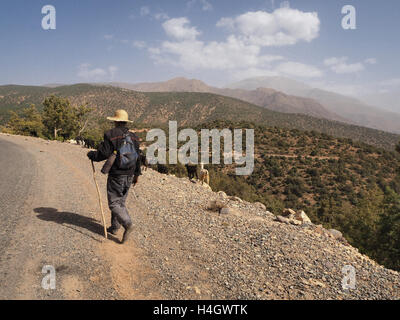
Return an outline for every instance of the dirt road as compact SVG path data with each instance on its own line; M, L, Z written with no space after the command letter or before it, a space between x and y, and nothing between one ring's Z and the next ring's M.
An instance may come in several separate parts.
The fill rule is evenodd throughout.
M0 299L262 299L400 299L400 280L399 273L383 268L356 250L322 234L314 232L313 228L282 224L276 221L273 215L260 206L243 201L229 201L232 212L224 215L205 210L210 200L220 199L221 195L202 185L149 170L140 177L139 184L130 193L127 204L134 223L132 238L124 245L119 244L123 231L108 240L104 240L100 211L90 163L86 156L87 150L79 146L33 138L0 134L0 219ZM347 265L353 266L357 273L357 288L350 291L342 290L343 268ZM42 289L42 269L46 264L56 268L56 290ZM100 173L101 164L97 164L97 179L101 191L108 225L110 219L105 190L106 177Z
M155 289L151 286L151 294L147 292L142 281L137 281L137 277L142 276L148 272L139 252L132 246L120 246L118 238L112 237L109 241L104 241L100 212L90 164L85 155L86 150L75 146L26 137L0 135L0 146L2 150L0 157L1 173L1 216L0 229L1 249L0 262L0 299L87 299L160 298ZM42 269L46 264L56 268L56 290L43 290L41 283L43 278ZM98 173L98 178L103 198L103 206L107 208L105 189L105 177ZM106 209L107 224L110 216ZM140 260L140 266L135 265Z

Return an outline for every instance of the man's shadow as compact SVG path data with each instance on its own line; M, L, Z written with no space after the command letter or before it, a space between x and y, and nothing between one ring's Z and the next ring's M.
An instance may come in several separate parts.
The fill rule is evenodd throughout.
M83 216L76 213L70 212L61 212L54 208L46 207L41 207L33 209L35 213L38 213L37 217L42 220L54 222L62 225L66 227L90 237L95 240L101 242L94 237L82 232L75 228L70 226L75 226L86 229L90 231L99 235L104 236L104 227L100 224L94 219L90 217ZM108 239L112 240L118 243L121 242L116 238L109 234L108 235Z

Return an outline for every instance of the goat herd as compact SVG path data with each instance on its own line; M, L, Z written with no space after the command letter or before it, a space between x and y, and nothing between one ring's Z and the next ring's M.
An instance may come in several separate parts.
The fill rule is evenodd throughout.
M201 185L205 183L209 185L210 181L209 170L205 169L203 163L200 164L200 171L198 171L198 165L189 163L185 165L187 171L188 177L191 180L195 178L201 182ZM79 136L74 139L67 141L72 144L76 144L88 148L95 149L95 144L94 140L84 138ZM141 163L146 171L149 166L149 164L144 153L140 149L140 157ZM157 164L156 170L160 173L164 174L168 174L169 170L167 166L163 164Z
M91 139L84 138L80 136L79 136L74 139L68 140L69 143L74 144L80 145L87 148L94 149L95 149L95 141Z
M185 165L187 172L189 180L191 180L195 178L201 182L201 184L207 183L209 186L210 180L209 170L205 169L203 164L201 162L200 167L200 171L198 171L198 165L194 164L187 164ZM157 164L157 171L160 173L164 174L168 174L169 170L167 166L163 164Z

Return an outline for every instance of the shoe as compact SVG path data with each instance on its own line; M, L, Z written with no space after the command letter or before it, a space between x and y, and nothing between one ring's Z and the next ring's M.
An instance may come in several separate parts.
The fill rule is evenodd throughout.
M125 229L121 243L123 244L124 243L128 240L130 234L132 233L133 229L133 225L131 225L126 228Z
M116 235L118 230L114 229L113 227L109 227L108 229L107 227L107 232L113 235Z

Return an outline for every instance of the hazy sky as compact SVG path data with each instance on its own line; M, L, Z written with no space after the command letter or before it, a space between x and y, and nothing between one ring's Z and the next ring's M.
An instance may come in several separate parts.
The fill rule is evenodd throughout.
M200 79L210 84L222 86L233 81L255 76L281 75L321 87L349 94L399 90L400 84L399 41L400 19L400 1L396 0L294 0L290 1L252 0L161 0L157 1L99 0L51 0L41 1L2 0L0 14L0 84L33 84L120 81L125 82L162 81L178 76ZM42 29L42 6L51 4L56 8L56 30L46 30ZM353 5L356 10L356 30L342 29L343 5Z

